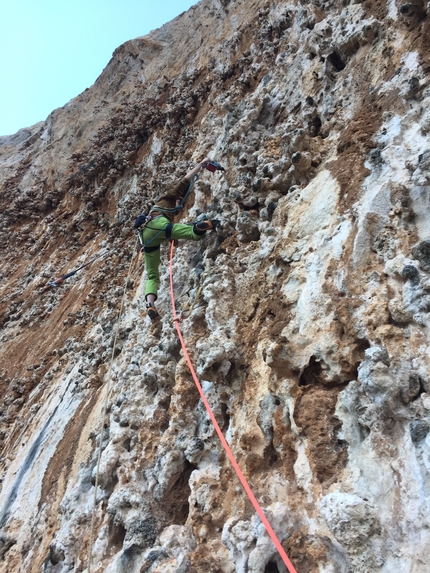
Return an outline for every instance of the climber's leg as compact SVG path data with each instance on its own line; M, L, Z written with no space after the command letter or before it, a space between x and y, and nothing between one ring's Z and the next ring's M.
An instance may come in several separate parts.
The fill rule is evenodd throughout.
M200 240L208 230L215 229L219 224L219 220L204 220L194 224L195 225L174 224L172 228L171 235L171 239L184 239L196 241Z
M195 233L193 226L179 223L173 224L171 232L171 239L178 240L182 239L195 241L199 241L202 237Z
M145 252L144 256L145 260L145 268L147 275L145 286L145 299L147 303L148 311L148 316L152 319L157 317L158 315L154 304L157 298L157 294L160 280L159 272L160 256L160 247L154 251L149 253Z

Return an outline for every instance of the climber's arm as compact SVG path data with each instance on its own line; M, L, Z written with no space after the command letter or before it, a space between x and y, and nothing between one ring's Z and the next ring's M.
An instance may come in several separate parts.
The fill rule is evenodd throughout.
M188 189L191 180L203 167L206 163L211 161L210 157L206 157L185 175L173 188L157 198L156 200L156 204L163 207L171 206L173 205L169 205L164 201L170 202L174 200L178 199L184 196Z
M204 166L207 163L213 161L208 157L204 159L186 174L185 177L186 179L191 180L193 176L197 174Z

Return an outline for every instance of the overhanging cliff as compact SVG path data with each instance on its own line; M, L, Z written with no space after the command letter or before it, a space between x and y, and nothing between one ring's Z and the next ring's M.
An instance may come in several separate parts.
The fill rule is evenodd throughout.
M203 213L221 220L221 227L199 243L180 246L174 256L174 291L182 305L201 291L201 300L181 328L210 404L247 479L299 573L427 572L430 543L430 396L429 320L430 304L430 32L429 5L423 2L323 0L280 2L260 0L203 0L164 27L120 46L94 85L41 123L0 140L1 195L0 376L1 495L0 572L85 572L89 553L98 449L102 447L96 496L92 571L115 573L274 573L286 570L238 482L207 417L184 360L172 321L168 284L168 248L162 250L162 280L158 305L162 320L153 325L145 315L143 255L133 256L132 221L158 194L208 153L223 164L227 173L201 177L180 219L189 222ZM106 254L55 290L46 283L100 254ZM102 412L107 390L108 413L101 433ZM119 334L110 371L115 332ZM125 307L118 325L121 300Z

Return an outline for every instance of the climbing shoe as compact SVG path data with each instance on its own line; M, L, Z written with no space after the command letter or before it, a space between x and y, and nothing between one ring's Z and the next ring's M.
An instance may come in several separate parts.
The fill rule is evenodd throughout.
M153 303L147 303L147 311L148 317L152 320L158 319L159 315Z
M206 231L210 230L214 230L220 225L220 221L215 219L213 220L204 220L199 222L194 225L194 232L198 235L203 235Z

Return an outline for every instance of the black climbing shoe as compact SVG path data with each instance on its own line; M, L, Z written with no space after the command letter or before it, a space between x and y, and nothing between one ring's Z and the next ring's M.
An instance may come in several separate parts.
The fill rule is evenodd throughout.
M215 219L213 220L204 220L199 222L194 225L194 232L198 235L203 235L206 231L210 230L214 230L220 225L220 221Z
M159 315L153 303L147 303L147 311L148 317L152 320L158 319Z

